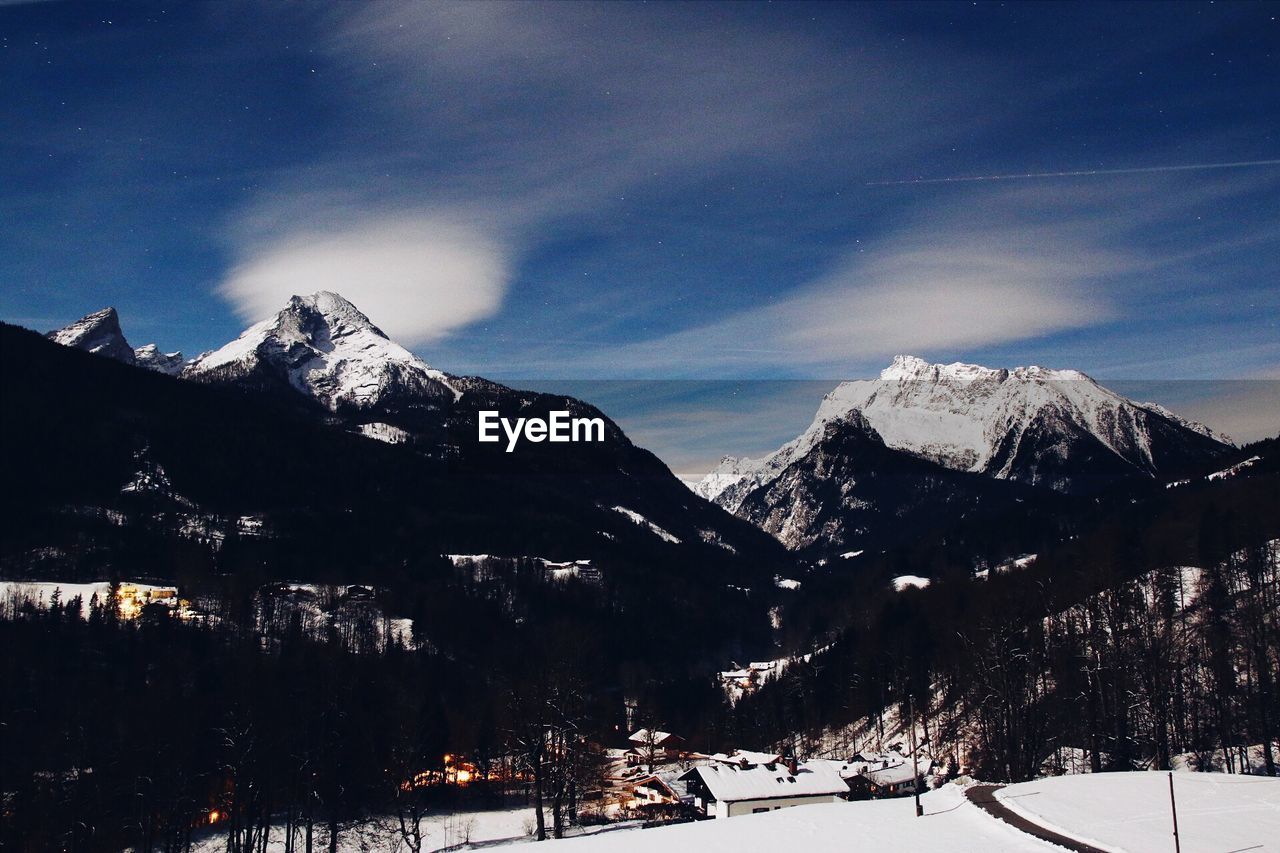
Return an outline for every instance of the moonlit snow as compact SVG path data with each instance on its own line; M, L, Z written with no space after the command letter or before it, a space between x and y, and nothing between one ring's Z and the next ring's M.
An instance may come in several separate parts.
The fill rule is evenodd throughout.
M1118 456L1144 471L1155 467L1147 418L1157 415L1219 442L1226 438L1153 404L1136 403L1103 387L1082 372L1030 366L1006 370L961 363L931 364L915 356L896 356L878 379L843 382L824 397L812 423L806 431L773 453L758 459L726 457L695 486L695 492L735 513L753 488L773 482L790 464L806 456L822 438L828 424L858 411L888 446L960 471L980 472L1002 479L1012 477L1013 453L1000 457L1001 444L1011 436L1021 436L1040 414L1049 411L1095 437Z

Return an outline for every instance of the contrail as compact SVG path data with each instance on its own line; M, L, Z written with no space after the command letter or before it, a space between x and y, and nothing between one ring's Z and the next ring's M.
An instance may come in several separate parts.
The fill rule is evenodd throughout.
M1280 166L1280 159L1201 164L1192 164L1130 168L1028 173L915 179L865 182L864 186L890 186L924 184L959 183L1065 177L1152 173L1273 166Z

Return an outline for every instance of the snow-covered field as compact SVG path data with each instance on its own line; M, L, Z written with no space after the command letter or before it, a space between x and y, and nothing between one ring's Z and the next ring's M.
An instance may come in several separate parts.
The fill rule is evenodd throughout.
M568 850L607 853L656 850L743 851L803 850L807 853L856 850L921 851L932 853L990 853L1062 850L1013 828L966 801L959 785L949 785L923 795L924 817L915 819L911 798L795 807L765 814L639 831L614 833L569 842ZM1060 777L1010 786L997 793L1000 800L1029 819L1058 832L1117 853L1164 853L1173 849L1167 773L1137 772ZM1230 851L1280 849L1280 780L1253 776L1175 773L1182 850L1188 853L1226 853Z
M1133 853L1163 853L1173 849L1172 825L1167 772L1131 772L1057 777L1009 786L996 793L997 799L1024 817L1060 833L1103 849ZM1274 851L1280 848L1280 779L1215 773L1175 773L1174 780L1181 848L1185 853L1224 853L1245 850Z
M764 814L646 829L634 824L573 830L588 835L550 843L571 853L642 853L646 851L724 851L728 853L799 851L806 853L864 850L910 853L1061 853L1062 849L1039 840L990 815L966 800L962 786L949 784L921 796L925 816L916 819L911 798L802 806ZM1136 772L1056 777L1009 786L996 794L1005 805L1044 827L1114 853L1164 853L1173 849L1166 773ZM1188 853L1229 853L1280 850L1280 779L1210 773L1175 773L1182 850ZM531 807L483 812L438 815L425 821L424 850L483 848L528 843L534 820ZM390 853L404 849L388 820L343 831L339 850ZM211 834L194 846L199 853L223 849L225 837ZM283 850L283 838L277 830L267 848L273 853Z
M467 844L484 846L503 841L525 841L534 823L534 813L532 807L467 813L439 814L423 820L423 851L433 851ZM406 850L393 827L394 821L389 819L364 826L345 829L340 835L339 850L348 853L367 850L371 853L389 853ZM213 853L225 850L226 836L220 833L212 833L193 845L194 853ZM285 849L284 830L276 827L267 847L269 853L278 853ZM323 826L317 828L316 849L326 849L327 839Z
M928 851L932 853L1011 853L1015 851L1061 851L985 814L965 799L961 787L950 785L921 797L926 816L916 819L911 798L804 806L724 820L714 820L663 828L612 833L564 842L567 853L629 853L633 851L723 851L731 853L750 851L803 851L809 853L862 850L871 851Z

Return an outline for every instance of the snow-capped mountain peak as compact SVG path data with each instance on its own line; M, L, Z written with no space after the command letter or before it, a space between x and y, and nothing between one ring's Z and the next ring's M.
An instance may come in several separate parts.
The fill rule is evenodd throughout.
M1074 469L1086 464L1151 476L1171 452L1168 448L1208 438L1202 449L1207 452L1223 449L1222 438L1157 406L1135 403L1101 386L1083 372L1034 366L998 369L963 363L933 364L914 356L900 355L876 379L843 382L824 397L812 424L803 434L770 455L758 460L725 459L694 490L733 511L751 489L770 482L775 474L811 451L831 424L858 413L887 446L956 470L1071 490Z
M940 379L957 380L970 380L988 378L1003 372L976 365L957 362L947 365L930 363L918 357L909 355L899 355L894 357L890 365L880 372L880 381L936 381Z
M336 293L324 291L304 296L294 295L276 316L249 327L240 337L217 350L199 356L182 373L189 378L234 378L264 371L282 376L297 390L317 400L332 410L344 405L364 407L376 404L390 389L403 386L461 396L448 377L392 340L352 303Z
M48 333L47 337L57 343L131 364L135 361L134 352L126 340L121 328L117 311L114 307L108 307L84 317L60 329Z
M135 349L130 346L121 328L118 313L114 307L108 307L84 317L60 329L47 333L46 337L56 343L177 377L183 366L183 356L181 352L164 353L153 343Z
M913 355L899 355L894 357L890 365L880 372L880 381L967 382L985 380L1003 381L1010 378L1022 380L1036 379L1050 381L1082 380L1093 381L1081 371L1068 369L1052 369L1034 365L1010 369L999 369L961 362L946 364L934 364Z

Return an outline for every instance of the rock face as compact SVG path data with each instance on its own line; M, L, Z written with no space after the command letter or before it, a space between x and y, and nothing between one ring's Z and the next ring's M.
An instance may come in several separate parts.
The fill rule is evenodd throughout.
M45 336L57 343L131 364L135 363L135 353L126 340L121 328L116 308L109 307L90 314L60 329L50 332Z
M954 470L887 446L865 416L854 410L824 422L819 431L809 436L804 454L776 455L769 465L721 493L722 506L734 505L734 513L773 535L790 550L829 553L899 541L915 532L930 530L946 520L1004 513L1036 497L1029 487Z
M1005 370L966 364L931 364L912 356L900 356L875 379L843 383L825 396L809 429L768 456L755 460L727 457L694 488L700 495L765 528L793 548L824 540L833 545L847 540L852 526L846 512L838 530L813 526L825 512L873 500L864 492L868 479L921 470L905 466L902 456L943 469L1070 494L1094 494L1122 482L1154 479L1163 471L1213 458L1231 450L1224 439L1155 405L1135 403L1103 387L1079 371L1027 367ZM973 491L972 481L953 482L944 501L954 503L961 491ZM866 451L867 443L880 445L874 459ZM900 497L908 501L918 485L909 486ZM822 508L823 499L836 503Z
M182 372L184 365L184 355L179 351L168 353L161 352L156 344L149 344L133 350L136 364L147 369L173 376L177 376Z
M148 344L135 350L129 344L122 330L117 310L113 307L108 307L84 317L65 327L48 333L46 337L57 343L176 377L181 372L184 360L181 352L162 353L155 344Z

